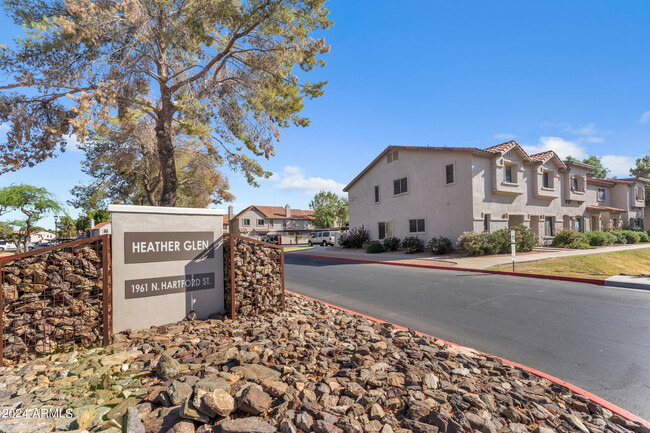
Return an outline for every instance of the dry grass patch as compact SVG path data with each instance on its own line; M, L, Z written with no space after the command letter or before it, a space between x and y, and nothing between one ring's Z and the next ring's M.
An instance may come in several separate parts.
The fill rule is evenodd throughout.
M590 278L606 278L614 275L625 274L631 275L650 274L650 248L630 250L606 253L566 257L556 258L524 263L518 263L515 270L519 272L561 276ZM489 269L507 271L512 271L512 265L501 265Z

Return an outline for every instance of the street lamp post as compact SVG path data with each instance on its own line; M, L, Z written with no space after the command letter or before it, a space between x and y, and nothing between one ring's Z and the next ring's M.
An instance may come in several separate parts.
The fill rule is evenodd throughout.
M54 216L55 222L55 234L58 239L59 236L58 223L59 217L60 216L56 215Z

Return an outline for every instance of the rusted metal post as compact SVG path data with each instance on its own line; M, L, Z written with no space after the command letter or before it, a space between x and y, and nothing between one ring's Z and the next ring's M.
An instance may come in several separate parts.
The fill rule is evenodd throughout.
M283 248L280 252L281 256L281 268L282 288L281 300L282 304L282 311L285 311L285 276L284 255L284 250Z
M4 271L3 264L0 264L0 366L4 366Z
M111 251L111 237L108 235L102 235L102 264L103 268L102 275L102 289L103 325L103 345L110 345L112 342L112 282Z
M236 316L235 311L235 285L234 262L234 239L233 235L229 235L229 239L230 271L230 285L231 307L231 319L235 320Z

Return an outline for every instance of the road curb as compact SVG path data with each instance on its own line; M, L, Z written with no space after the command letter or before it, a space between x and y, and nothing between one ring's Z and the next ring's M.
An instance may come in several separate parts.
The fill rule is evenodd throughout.
M490 354L476 350L477 353L495 358L511 366L522 369L532 374L567 388L573 392L587 398L591 401L616 414L630 421L639 423L650 429L650 422L638 416L633 414L622 408L575 385L530 367ZM391 325L398 329L408 331L408 328L386 321L335 305L331 304L327 302L285 289L286 292L314 301L320 302L332 308L352 314L379 323L386 323ZM418 335L430 337L456 347L466 347L461 345L451 342L420 332L416 331Z
M363 263L388 265L408 267L421 268L467 272L492 274L523 277L576 282L605 286L605 279L597 279L559 276L538 274L514 272L472 268L445 266L406 263L386 262L361 259L334 257L310 254L290 253L286 253L293 255L307 257Z

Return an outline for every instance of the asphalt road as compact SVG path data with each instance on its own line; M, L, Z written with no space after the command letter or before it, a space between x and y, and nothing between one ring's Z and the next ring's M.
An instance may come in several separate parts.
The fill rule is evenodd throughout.
M604 287L587 284L495 275L348 262L338 260L302 257L297 254L286 254L285 259L285 279L287 289L453 342L524 364L574 384L646 419L650 419L650 291Z

